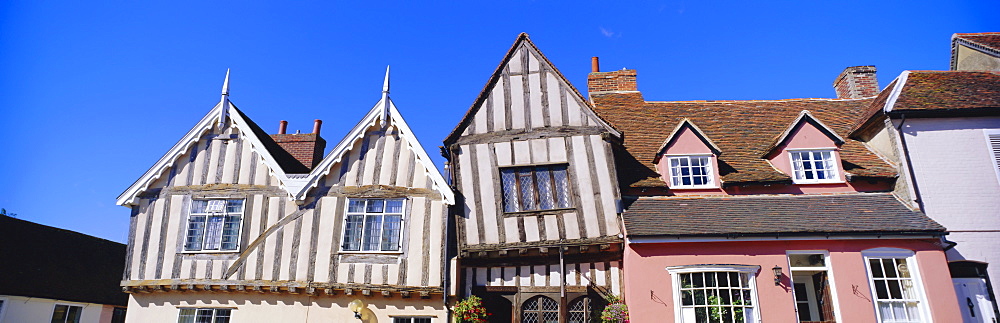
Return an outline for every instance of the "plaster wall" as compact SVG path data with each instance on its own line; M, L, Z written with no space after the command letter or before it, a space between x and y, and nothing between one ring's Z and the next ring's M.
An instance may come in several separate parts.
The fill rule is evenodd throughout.
M952 322L960 316L944 254L933 240L886 240L747 241L680 243L627 244L623 258L628 265L624 270L626 291L625 298L630 310L630 320L637 322L673 322L675 310L672 281L665 267L701 264L728 264L757 265L762 268L756 275L757 306L762 322L797 322L796 308L791 287L786 252L790 250L820 250L829 252L827 263L830 268L832 296L835 300L837 322L876 322L875 312L862 250L883 247L899 248L915 251L919 275L933 322ZM773 285L772 269L775 265L784 268L780 286Z
M1000 58L988 55L974 49L973 49L960 45L958 47L956 70L985 70L1000 71Z
M356 296L341 296L335 297L299 295L277 295L250 293L150 293L146 294L132 294L129 300L129 307L126 323L173 323L177 321L180 308L233 308L231 321L244 323L259 322L301 322L305 323L336 322L361 322L366 323L387 322L391 323L394 316L410 316L433 317L435 322L445 322L447 313L440 298L424 299L414 298L410 299ZM348 308L348 304L355 299L360 299L368 305L362 312L362 320L358 320Z
M926 214L943 225L952 233L947 238L959 244L948 252L948 260L972 260L990 263L988 270L995 291L1000 290L1000 249L996 248L996 241L1000 241L1000 180L993 165L983 129L1000 129L1000 117L960 118L906 119L902 131L909 153L917 186ZM900 120L894 120L897 126Z
M810 123L803 122L795 129L789 133L784 143L775 148L773 152L767 158L773 166L780 171L791 176L793 171L789 150L808 149L832 149L834 152L834 158L837 163L837 175L839 181L843 181L843 171L842 166L839 162L840 158L839 149L832 139Z
M90 303L70 302L51 299L16 296L6 296L0 295L3 305L0 309L0 323L50 322L56 305L65 305L78 306L82 307L80 323L107 323L111 322L111 314L102 315L103 312L109 312L113 310L113 306Z

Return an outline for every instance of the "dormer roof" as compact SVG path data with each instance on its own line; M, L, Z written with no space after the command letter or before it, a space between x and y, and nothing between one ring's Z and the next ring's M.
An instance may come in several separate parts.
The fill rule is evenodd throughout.
M678 124L685 119L697 124L702 133L716 144L722 154L718 156L720 179L727 185L776 182L792 183L789 176L776 170L763 156L792 124L799 122L803 110L808 110L813 119L822 121L827 129L843 139L875 98L851 99L813 99L710 101L679 101L667 102L645 101L640 93L597 95L593 97L595 112L625 134L622 139L628 155L619 156L618 177L623 186L638 187L666 187L656 170L654 160L670 134L652 124ZM850 176L891 179L897 176L896 170L857 140L845 138L839 152L844 170Z
M952 39L951 68L953 70L957 69L958 60L957 58L959 45L971 48L988 55L1000 58L1000 32L988 32L984 33L959 33L953 34Z
M716 156L722 153L721 149L699 128L688 118L683 118L677 125L659 148L655 158L654 158L653 163L657 163L664 153L666 149L670 146L685 129L690 129Z
M817 119L807 110L802 110L799 114L772 143L764 152L760 157L764 158L771 153L775 149L783 144L788 140L790 135L804 123L811 124L823 133L837 145L840 146L846 141L829 127Z

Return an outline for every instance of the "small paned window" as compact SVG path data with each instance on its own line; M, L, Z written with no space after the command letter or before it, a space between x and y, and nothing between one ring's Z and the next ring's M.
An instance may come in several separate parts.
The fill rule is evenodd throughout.
M839 178L834 157L833 150L817 150L815 151L791 151L790 154L792 163L794 183L810 183L837 182Z
M668 158L669 166L670 188L710 187L714 185L711 158L708 156L677 156Z
M911 263L905 257L868 257L870 279L874 292L879 321L884 323L891 322L921 322L920 308L921 304L921 297L910 269Z
M521 308L522 312L522 323L540 323L558 322L559 318L559 304L551 298L543 296L536 296L523 303Z
M240 236L244 207L244 199L212 199L208 200L192 200L185 243L185 251L235 251L239 249Z
M404 199L349 199L345 219L345 229L342 250L349 251L399 251L402 221L403 221Z
M179 316L178 323L229 323L232 312L232 309L208 308L181 308Z
M81 318L82 310L82 306L66 305L57 304L55 305L51 321L53 323L79 323Z
M392 323L430 323L432 322L432 318L428 317L394 317L391 319L393 319Z
M568 310L568 323L590 323L592 316L591 314L593 305L589 297L580 297L570 302Z
M519 212L567 208L571 208L567 169L568 165L555 165L500 168L503 197L504 212Z

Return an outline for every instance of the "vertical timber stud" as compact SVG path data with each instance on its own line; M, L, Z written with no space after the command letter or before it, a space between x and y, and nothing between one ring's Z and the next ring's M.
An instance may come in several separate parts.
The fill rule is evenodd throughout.
M559 319L559 323L567 323L568 317L568 302L566 294L565 269L564 251L565 247L561 246L558 247L559 253L559 265L560 267L558 272L560 285L560 296Z

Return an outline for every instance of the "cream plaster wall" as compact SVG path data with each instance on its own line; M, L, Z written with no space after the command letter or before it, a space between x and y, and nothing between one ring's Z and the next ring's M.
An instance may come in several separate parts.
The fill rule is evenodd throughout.
M57 304L66 305L78 306L82 307L80 323L108 323L112 320L110 315L102 315L102 312L113 310L113 306L90 303L70 302L51 299L16 296L8 296L0 295L3 305L0 309L0 323L18 323L49 322L51 321L54 309Z
M958 47L956 70L985 70L1000 71L1000 58L987 55L979 51L960 45Z
M132 294L129 300L129 310L126 321L130 323L176 323L179 313L179 308L232 308L232 322L246 323L259 322L286 322L321 323L336 322L391 323L394 316L411 316L434 317L434 322L445 322L447 314L441 298L425 299L415 298L403 299L398 297L386 298L381 296L367 297L358 295L354 296L316 296L283 294L279 295L251 293L149 293L147 294ZM369 305L363 312L363 320L357 320L346 305L354 299L360 299Z

